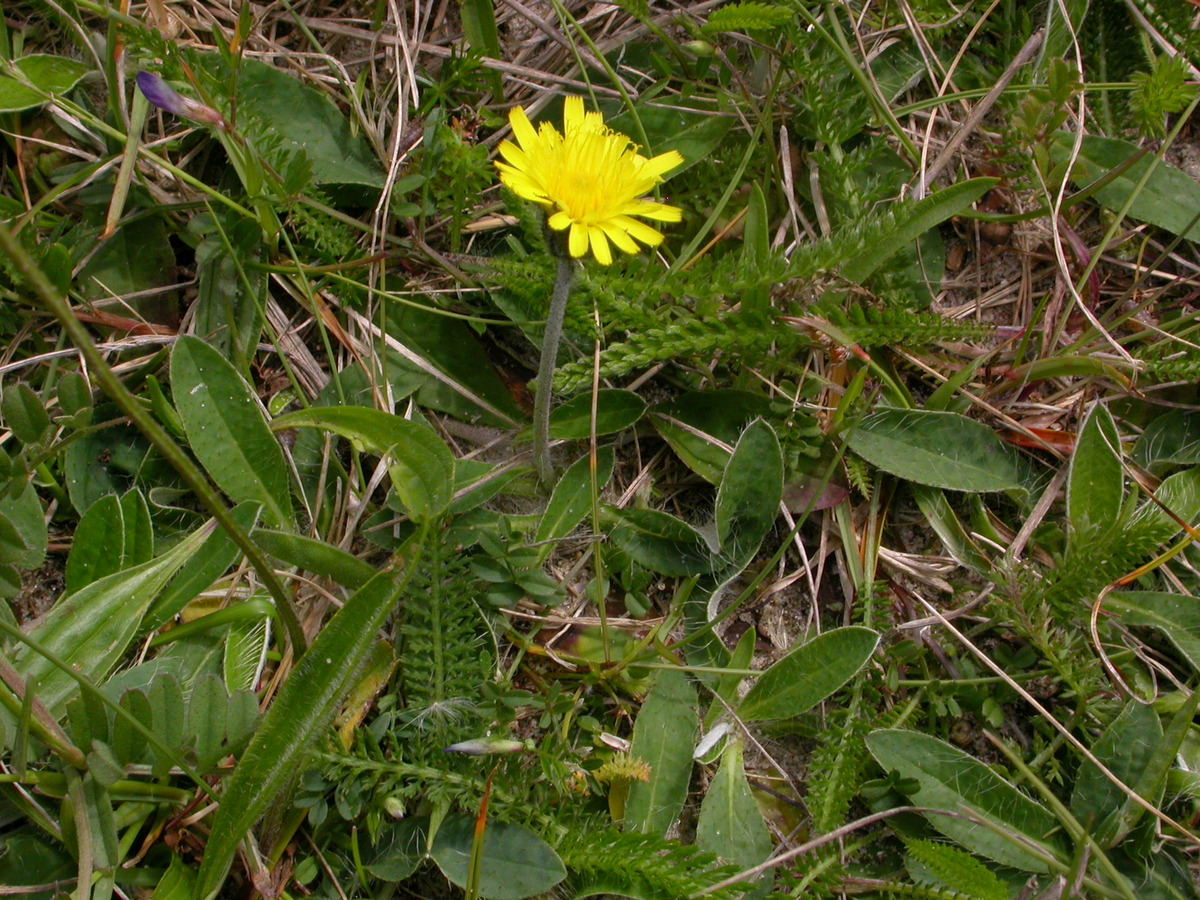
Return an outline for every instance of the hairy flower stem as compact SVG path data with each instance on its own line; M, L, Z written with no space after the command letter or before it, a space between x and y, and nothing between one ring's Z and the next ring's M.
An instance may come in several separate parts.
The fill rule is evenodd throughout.
M575 269L574 262L564 254L557 259L556 278L545 325L538 374L535 384L533 438L535 461L539 480L545 488L551 485L553 473L549 447L549 424L552 401L552 386L558 351L562 336L564 319Z

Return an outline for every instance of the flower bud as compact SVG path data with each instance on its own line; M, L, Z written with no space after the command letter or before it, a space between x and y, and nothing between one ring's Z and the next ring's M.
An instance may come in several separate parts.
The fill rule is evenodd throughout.
M139 71L136 77L138 88L152 105L169 113L226 130L227 126L222 116L217 110L193 100L183 97L167 84L159 75L144 71Z

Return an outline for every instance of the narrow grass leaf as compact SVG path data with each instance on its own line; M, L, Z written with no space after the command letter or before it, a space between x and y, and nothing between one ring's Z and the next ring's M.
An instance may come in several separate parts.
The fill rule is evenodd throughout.
M241 555L241 551L222 528L213 531L198 550L187 560L146 614L143 625L143 632L154 631L169 621L201 592L209 588ZM250 531L257 520L261 506L251 501L240 504L231 510L231 516L245 531Z

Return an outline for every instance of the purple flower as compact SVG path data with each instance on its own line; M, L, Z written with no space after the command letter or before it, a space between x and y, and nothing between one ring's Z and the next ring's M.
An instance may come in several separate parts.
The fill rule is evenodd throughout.
M172 114L203 123L213 125L223 130L227 128L226 124L219 112L213 108L181 96L162 79L159 75L145 71L139 71L136 77L138 88L152 105Z

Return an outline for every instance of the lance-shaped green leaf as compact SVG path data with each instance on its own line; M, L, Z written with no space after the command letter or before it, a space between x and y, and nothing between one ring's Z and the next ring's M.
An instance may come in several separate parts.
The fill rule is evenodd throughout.
M370 650L375 637L412 575L412 563L402 569L380 572L355 593L329 621L296 666L263 719L225 789L209 837L199 875L196 896L209 899L218 893L240 842L301 765L313 738L330 723L339 702L346 696L359 663Z
M915 483L965 492L987 492L1020 488L1023 482L1016 453L987 426L957 413L939 411L884 408L865 416L846 437L847 444L857 454L884 471Z
M552 547L552 542L565 537L581 522L591 509L591 494L593 479L590 454L586 454L570 465L555 487L548 505L539 522L535 538L536 542L544 545L544 552L548 553ZM615 463L615 453L612 447L601 447L597 453L595 479L596 491L602 490L611 478Z
M1123 474L1120 456L1120 438L1111 414L1105 406L1097 404L1088 416L1078 436L1072 457L1066 492L1067 498L1067 515L1072 527L1072 537L1085 542L1099 530L1112 526L1120 514L1124 495Z
M138 632L143 615L167 582L199 547L214 527L210 521L157 559L97 580L64 599L53 608L31 634L46 651L95 682L102 681L124 656L130 643ZM16 652L14 661L18 669L33 685L36 696L51 713L58 716L64 712L66 702L77 686L75 680L46 657L23 647Z
M262 504L264 517L271 525L291 526L292 513L287 466L281 448L269 429L255 394L231 363L205 342L193 336L181 336L177 341L171 358L171 375L175 403L193 452L215 483L235 502L253 500Z
M883 768L896 771L903 778L915 780L920 786L910 799L914 805L954 814L925 813L933 827L965 848L1007 866L1030 872L1047 872L1049 867L1033 852L1052 857L1063 855L1049 837L1059 827L1053 815L983 763L955 747L929 735L909 731L884 729L872 732L866 739L868 749Z
M779 442L772 428L763 420L755 420L743 431L725 468L718 493L715 510L715 527L723 560L741 565L756 551L777 517L782 494L783 460Z
M662 670L635 720L631 753L650 766L650 781L631 783L623 826L627 829L662 835L671 827L685 804L693 763L692 755L698 721L697 694L686 673L675 670Z
M426 522L441 515L449 505L453 494L455 461L448 447L432 430L417 423L379 410L363 407L313 407L280 417L271 424L275 430L299 427L314 427L331 431L350 440L364 451L386 458L393 488L414 521Z
M721 765L702 802L696 837L696 845L744 868L750 868L761 863L771 855L773 845L762 816L753 797L744 771L741 739L733 739L728 742L723 754Z
M961 182L932 194L914 203L901 205L895 213L893 221L880 240L873 242L869 249L842 264L841 275L852 283L860 284L881 265L903 247L911 243L927 231L966 209L1000 181L995 178L976 178Z
M566 870L554 849L535 833L517 824L489 821L483 837L478 896L492 900L516 900L546 893L566 876ZM461 887L468 885L471 853L474 840L475 820L473 816L453 815L446 818L437 831L430 852L432 859L451 882Z
M747 722L782 719L800 715L831 695L853 677L870 658L878 644L879 636L873 630L857 626L851 626L830 631L798 647L767 669L747 693L738 709L739 718Z

